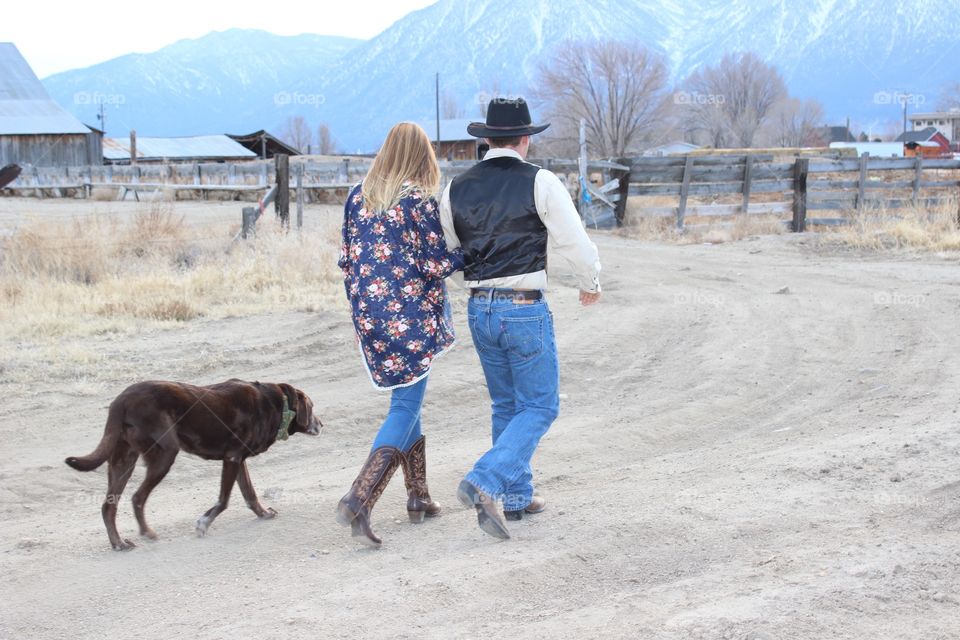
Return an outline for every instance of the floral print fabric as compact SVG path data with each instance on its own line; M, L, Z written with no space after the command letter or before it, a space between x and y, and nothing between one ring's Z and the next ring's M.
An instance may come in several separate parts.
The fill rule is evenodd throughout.
M365 208L359 184L351 190L344 208L341 251L339 261L362 354L372 381L376 387L387 389L411 385L427 375L433 360L454 344L454 334L444 278L464 267L460 251L449 252L444 241L437 201L415 190L408 192L394 208L378 212Z

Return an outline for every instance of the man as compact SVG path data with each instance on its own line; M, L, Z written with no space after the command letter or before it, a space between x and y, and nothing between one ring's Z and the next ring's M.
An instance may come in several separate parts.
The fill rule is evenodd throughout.
M441 197L441 220L448 249L462 248L465 262L464 279L471 292L467 313L472 337L480 359L492 403L492 448L478 460L457 489L460 502L476 508L480 529L495 537L510 538L508 530L498 510L497 501L503 499L504 516L510 521L545 510L546 501L533 493L530 460L540 440L557 416L559 408L559 372L552 317L544 297L548 243L556 256L568 260L578 278L581 304L591 305L600 299L598 250L590 240L565 186L555 174L525 162L531 135L544 131L550 124L533 125L527 104L522 98L515 100L494 99L489 104L485 123L470 123L468 134L484 139L490 148L481 162L452 181Z

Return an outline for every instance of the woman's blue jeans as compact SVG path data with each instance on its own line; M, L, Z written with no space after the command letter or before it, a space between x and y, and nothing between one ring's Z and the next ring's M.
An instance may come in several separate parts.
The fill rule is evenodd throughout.
M371 448L371 452L384 446L393 447L405 453L421 436L421 425L420 414L428 379L426 376L414 385L393 389L391 397L389 412L378 433Z
M495 295L485 301L469 300L468 321L474 343L484 372L492 406L492 448L477 461L465 479L489 496L503 499L504 510L520 510L529 505L533 495L532 473L530 461L540 440L557 417L559 410L559 369L552 316L545 300L527 304L517 304L504 297Z

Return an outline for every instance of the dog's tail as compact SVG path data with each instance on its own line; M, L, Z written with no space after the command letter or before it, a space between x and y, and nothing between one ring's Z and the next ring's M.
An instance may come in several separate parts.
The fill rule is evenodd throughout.
M105 462L113 452L120 438L123 428L123 410L120 403L113 403L110 407L103 437L94 451L86 456L78 457L66 457L65 463L76 470L84 472L94 470Z

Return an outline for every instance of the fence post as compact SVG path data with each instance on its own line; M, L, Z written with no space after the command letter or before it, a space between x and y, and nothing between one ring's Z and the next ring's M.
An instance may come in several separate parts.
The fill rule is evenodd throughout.
M249 235L255 232L255 225L260 213L259 207L244 207L242 210L242 226L241 235L243 239L247 239Z
M296 194L297 216L297 229L301 230L303 226L303 214L304 204L303 181L304 167L303 163L298 163L296 170Z
M283 227L289 228L289 206L290 202L289 193L289 156L286 154L275 154L276 172L276 184L278 189L275 201L275 211L280 220Z
M618 227L622 227L625 220L626 209L629 192L629 186L632 168L632 164L628 158L618 158L616 163L629 167L626 171L613 169L610 171L611 177L619 180L619 185L618 189L619 199L616 203L615 210L616 223Z
M866 182L867 166L869 158L869 152L864 152L860 158L857 202L856 207L858 211L862 211L865 206L865 186Z
M918 199L920 190L922 171L922 156L918 154L915 158L915 173L913 182L912 197L915 203Z
M792 228L794 232L804 232L806 227L807 199L807 188L809 165L809 159L805 158L796 158L794 169L793 212Z
M749 204L751 192L753 156L751 154L747 154L745 159L743 183L742 194L742 213L745 214L749 213Z
M678 230L682 230L684 225L685 211L688 197L694 159L690 154L685 157L685 162L683 171L676 225Z

